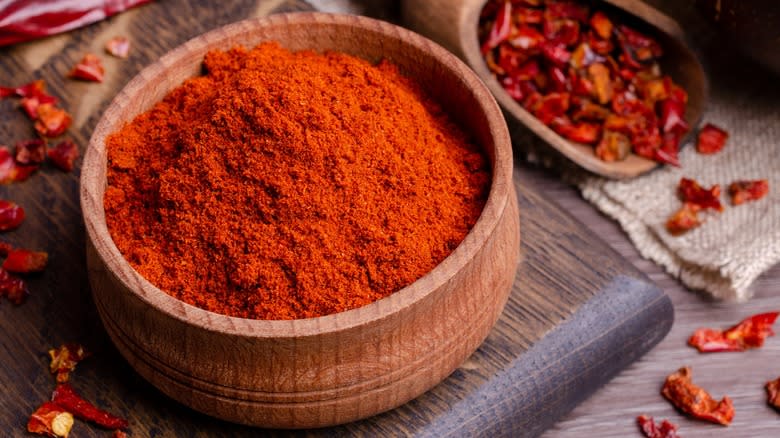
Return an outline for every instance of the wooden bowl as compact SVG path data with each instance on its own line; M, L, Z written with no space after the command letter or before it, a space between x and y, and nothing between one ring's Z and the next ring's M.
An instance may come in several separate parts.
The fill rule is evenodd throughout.
M404 23L412 29L440 43L467 62L485 82L507 114L509 124L518 122L542 139L565 157L588 171L608 178L619 179L631 178L654 169L659 163L631 153L625 161L606 162L596 157L593 146L573 142L561 136L540 121L517 102L506 92L487 66L481 53L477 33L480 13L488 0L403 0ZM686 43L687 38L677 22L640 0L601 0L595 3L600 8L621 17L623 22L658 39L665 50L665 55L660 61L661 68L688 92L689 100L685 115L691 127L689 137L701 119L708 93L706 76L700 61Z
M513 165L510 138L499 108L487 89L468 67L435 43L397 26L363 17L302 13L242 21L204 34L175 49L138 74L114 99L99 123L91 139L82 170L80 197L88 236L87 252L90 280L97 309L113 342L136 371L167 395L199 411L233 422L275 428L312 428L348 422L386 411L413 399L443 380L481 344L497 319L509 295L519 256L519 219L512 177ZM354 310L316 318L289 321L249 320L212 313L176 300L142 278L121 255L108 233L103 205L106 176L105 137L154 104L185 79L200 74L202 58L209 49L226 49L241 44L249 47L273 39L290 49L338 50L375 62L385 57L421 82L486 151L492 164L492 182L487 203L475 226L451 255L419 280L386 298Z

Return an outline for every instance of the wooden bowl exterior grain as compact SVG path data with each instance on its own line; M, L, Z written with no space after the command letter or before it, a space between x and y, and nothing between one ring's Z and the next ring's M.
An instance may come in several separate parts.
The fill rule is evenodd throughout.
M519 257L519 231L517 203L511 177L513 166L509 135L499 107L477 77L463 63L432 42L402 28L368 18L314 13L297 13L243 21L203 34L179 47L145 69L120 92L104 114L93 135L82 167L81 201L88 237L87 251L90 280L97 309L112 340L135 370L167 395L199 411L233 422L276 428L313 428L344 423L386 411L413 399L443 380L479 346L495 323L507 300ZM393 295L361 308L324 317L289 321L246 320L212 313L176 300L142 278L121 255L107 231L103 203L106 180L105 137L148 108L185 79L200 74L203 55L210 49L227 49L236 45L252 46L272 39L291 49L338 50L373 61L389 59L423 84L488 153L492 164L493 178L488 200L476 225L454 252L427 275Z
M545 125L509 96L487 66L480 51L477 33L480 12L488 0L403 0L404 23L412 29L440 43L467 62L486 84L507 114L510 122L517 121L529 129L568 159L590 172L613 179L632 178L653 169L659 164L631 153L626 160L609 163L597 158L592 146L569 141ZM702 65L686 44L685 34L675 21L640 0L600 0L604 8L620 14L638 29L656 37L665 49L665 55L661 62L662 69L688 92L689 100L685 115L693 131L701 119L708 94L707 80Z

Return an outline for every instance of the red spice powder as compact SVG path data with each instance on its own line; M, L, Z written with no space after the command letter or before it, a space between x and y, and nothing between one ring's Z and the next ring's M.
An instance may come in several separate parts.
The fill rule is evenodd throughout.
M104 200L108 228L120 251L141 275L172 296L207 310L231 316L259 319L291 319L315 317L356 308L392 294L427 273L455 249L475 223L486 201L490 180L489 164L484 154L415 81L400 74L396 66L384 61L377 65L340 53L291 52L274 43L267 43L250 50L242 48L208 52L203 63L207 74L186 81L154 106L108 138L108 185Z

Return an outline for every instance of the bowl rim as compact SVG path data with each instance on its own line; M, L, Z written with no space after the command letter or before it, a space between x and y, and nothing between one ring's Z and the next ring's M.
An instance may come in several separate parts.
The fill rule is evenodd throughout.
M176 47L135 75L111 101L92 134L83 163L80 184L80 199L87 237L108 273L141 300L169 317L204 330L243 337L260 338L298 338L348 330L385 319L423 299L443 285L472 259L492 233L508 203L508 196L514 196L512 188L513 157L508 129L496 100L478 76L466 64L437 44L414 32L380 20L359 16L318 12L293 12L248 19L226 25L197 36ZM107 186L105 178L98 181L96 168L105 160L105 139L120 121L110 122L106 115L124 108L149 79L163 73L167 67L192 54L193 45L201 41L211 43L228 42L233 32L241 33L268 27L289 25L331 25L368 31L424 52L457 77L472 96L485 116L494 147L491 183L486 203L476 223L456 249L430 271L410 284L386 297L355 309L313 318L286 320L247 319L215 313L189 304L166 293L139 274L119 251L107 228L102 196L95 196L99 185ZM106 245L94 245L97 240Z

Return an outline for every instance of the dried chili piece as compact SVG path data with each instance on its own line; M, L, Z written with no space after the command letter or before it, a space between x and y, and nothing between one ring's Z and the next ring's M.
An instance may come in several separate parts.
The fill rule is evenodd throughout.
M698 152L704 154L713 154L718 152L723 149L729 136L729 134L724 130L712 124L708 123L698 132L697 149Z
M32 413L28 421L27 428L28 432L53 437L68 437L74 423L74 419L72 414L62 407L52 402L45 402Z
M684 367L668 376L661 391L662 395L681 411L695 418L727 426L733 420L734 410L732 402L728 396L724 396L721 401L715 401L709 393L692 383L691 376L692 372L690 367Z
M126 37L118 36L112 38L107 42L105 47L105 51L113 56L120 58L127 58L129 53L130 45L129 41Z
M508 41L513 47L528 51L535 49L544 41L544 36L532 27L524 25L518 28L511 36Z
M68 76L75 79L79 79L87 81L102 82L104 75L104 68L100 59L100 58L93 54L87 53L73 69Z
M7 255L5 260L2 264L2 269L14 273L30 273L42 271L46 266L48 259L48 255L46 252L36 251L32 251L24 249L12 249Z
M661 117L660 124L661 128L664 133L672 133L679 136L688 131L689 127L684 118L684 104L676 99L668 98L660 102Z
M587 69L594 86L595 95L599 103L606 104L612 101L614 92L609 70L603 63L594 63L589 65Z
M605 131L602 136L601 140L595 150L597 157L607 162L621 161L626 159L631 150L631 146L630 141L626 135L613 131Z
M679 194L684 202L695 204L705 209L712 209L720 212L724 209L719 199L720 193L720 186L716 184L709 189L705 189L701 186L695 180L683 177L680 181L678 187Z
M50 104L54 105L57 101L57 97L46 95L40 95L38 96L25 97L21 99L21 107L28 117L32 120L36 120L38 117L38 107L43 104Z
M656 149L654 158L656 161L672 165L680 168L679 155L679 139L677 135L673 133L667 133L663 135L663 142L660 148Z
M683 206L668 219L666 223L666 229L673 235L679 235L684 233L701 225L701 222L698 216L698 213L702 208L696 204L689 203L685 202Z
M26 97L30 97L46 95L45 88L45 81L39 79L17 87L0 87L0 98L11 97L9 96Z
M575 142L592 145L599 141L601 134L601 125L597 123L580 122L576 123L564 122L566 123L555 123L552 125L554 130L566 138Z
M661 423L659 427L651 416L641 415L637 417L637 423L640 429L647 438L680 438L677 432L677 426L665 419Z
M512 3L508 0L503 1L503 7L499 8L495 20L492 25L490 32L481 49L483 54L494 48L507 39L510 34L511 28Z
M78 148L75 143L69 140L64 140L48 151L48 156L54 165L65 172L69 172L73 170L75 160L78 158L79 154Z
M779 312L770 312L752 316L743 320L738 324L724 331L705 328L699 329L688 339L688 344L696 348L701 352L712 352L743 351L748 349L761 347L767 337L774 335L772 327L778 316Z
M37 120L34 127L39 134L45 137L57 137L66 131L72 120L70 115L65 111L56 107L52 104L40 104L37 108Z
M5 200L0 200L0 231L8 231L19 227L25 218L25 212L23 208L16 203Z
M730 184L728 190L731 197L731 201L733 205L739 205L749 201L758 200L764 197L768 193L769 189L768 181L765 179L760 180L749 180L737 181Z
M562 68L570 61L571 53L566 50L566 46L562 44L548 41L546 41L541 44L541 52L543 57L552 64Z
M776 409L780 411L780 378L767 382L765 386L767 393L767 400L770 405Z
M46 143L40 139L31 139L33 140L28 140L17 142L15 146L15 161L20 164L25 165L37 165L42 163L46 157Z
M590 18L589 22L591 27L598 36L603 39L608 39L611 37L613 29L613 25L611 21L603 12L597 11Z
M1 268L0 269L0 296L5 296L8 300L17 305L22 304L29 294L29 291L24 280L16 276Z
M16 162L10 150L4 146L0 146L0 184L8 184L14 182L18 182L26 180L34 172L38 169L38 165L21 165Z
M108 429L123 429L127 428L128 424L127 420L114 415L96 407L96 406L82 398L68 383L60 383L55 389L52 395L52 402L68 411L78 418Z
M57 349L51 349L48 353L51 359L50 368L50 372L56 375L56 382L63 383L68 381L70 372L74 370L79 362L90 356L90 354L83 346L76 344L64 344Z

